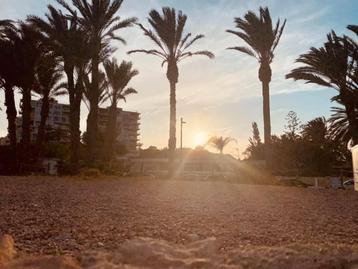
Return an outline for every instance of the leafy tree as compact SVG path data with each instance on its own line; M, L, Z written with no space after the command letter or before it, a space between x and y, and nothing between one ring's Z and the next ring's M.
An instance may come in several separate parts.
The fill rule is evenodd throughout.
M164 7L162 9L162 16L158 11L154 10L150 11L148 21L153 30L150 30L139 24L145 35L153 41L157 45L158 49L141 49L130 51L129 53L141 52L159 57L162 61L162 66L166 64L167 66L167 78L170 84L170 116L169 147L169 153L170 173L174 173L174 164L176 144L176 85L178 82L179 74L178 63L189 57L200 55L206 56L210 58L214 58L214 54L206 50L193 52L188 50L194 43L200 39L204 38L204 35L198 34L193 39L191 33L184 34L184 30L187 18L180 10L177 14L174 8Z
M248 159L259 160L264 160L265 158L264 145L261 141L260 133L256 122L253 122L252 125L252 136L253 137L249 138L249 145L244 154L246 155Z
M239 31L227 30L227 32L235 35L247 43L248 47L236 46L227 49L236 50L240 52L256 58L260 64L259 73L259 79L262 83L263 104L264 126L264 141L266 145L266 162L270 161L271 124L270 115L270 100L269 85L272 75L272 71L270 65L274 58L274 52L279 42L285 26L286 20L281 24L279 19L273 27L271 16L268 8L260 7L258 15L251 11L247 12L243 18L235 18L236 27Z
M292 111L290 111L286 117L287 124L285 126L285 134L289 136L287 137L294 138L295 138L300 130L301 121L300 120L296 112Z

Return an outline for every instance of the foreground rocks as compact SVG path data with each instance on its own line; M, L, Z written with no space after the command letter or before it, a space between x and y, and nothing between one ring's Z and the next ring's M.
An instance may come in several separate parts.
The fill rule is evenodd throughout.
M152 268L165 268L169 266L179 268L265 268L355 268L358 243L358 194L348 191L318 190L268 186L242 185L217 182L202 182L128 179L83 181L74 179L30 177L26 178L0 178L0 234L11 234L15 241L17 255L14 261L15 251L1 252L0 260L7 263L7 268L26 268L27 264L32 264L32 268L40 268L44 262L49 269L51 264L57 268L105 268L140 268L148 264ZM12 243L10 238L2 245Z
M219 242L214 238L210 238L182 246L175 245L164 241L145 238L138 238L129 241L122 244L118 250L110 252L88 252L76 258L47 256L37 257L21 257L14 260L14 256L9 254L8 259L0 261L0 267L4 269L98 269L103 268L112 269L159 268L187 269L202 268L212 269L217 268L283 268L329 268L337 268L358 269L358 248L349 248L338 246L329 246L317 248L316 246L299 246L295 245L278 248L268 248L240 249L228 252L224 255L219 253ZM13 249L12 240L5 248L0 249L0 253L11 253Z

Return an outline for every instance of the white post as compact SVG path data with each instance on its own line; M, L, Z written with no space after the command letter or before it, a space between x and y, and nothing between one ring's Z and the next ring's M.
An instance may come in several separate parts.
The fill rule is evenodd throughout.
M357 190L358 192L358 145L357 145L351 149L352 154L353 166L354 185L354 187L356 192Z

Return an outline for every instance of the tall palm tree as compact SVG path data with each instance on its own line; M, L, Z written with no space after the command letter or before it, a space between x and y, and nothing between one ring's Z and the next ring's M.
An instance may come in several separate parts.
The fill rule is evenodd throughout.
M31 25L24 22L20 22L19 27L18 35L14 42L19 64L19 68L17 71L18 78L17 85L19 87L22 94L21 106L22 116L22 129L21 146L22 150L21 155L23 161L27 163L30 159L30 149L29 151L31 140L31 101L32 91L34 90L36 82L36 70L39 59L43 52L42 41L42 35Z
M62 77L62 73L59 68L59 64L56 58L52 54L48 54L42 56L36 71L37 86L34 91L41 97L41 116L40 123L38 127L38 131L36 141L37 154L41 153L43 143L45 137L46 123L49 115L50 103L55 97L66 94L61 84Z
M40 29L44 34L51 50L63 63L63 68L67 78L66 88L67 88L69 96L70 112L70 154L71 152L70 160L75 170L79 160L79 154L80 138L81 134L80 129L80 108L83 92L83 80L85 67L88 63L89 59L89 52L88 39L86 33L80 26L76 14L69 16L62 13L62 11L58 10L51 5L49 5L45 20L39 17L33 16L29 16L28 20Z
M14 95L14 89L16 85L17 77L17 68L18 64L17 59L14 41L18 38L17 30L14 24L9 21L0 21L0 88L3 88L5 93L5 101L6 111L8 122L8 133L13 156L14 164L16 164L17 148L16 124L16 120L17 112Z
M256 58L260 64L258 75L262 84L263 106L264 130L264 141L266 149L266 162L270 161L271 128L270 109L270 97L269 86L272 75L272 71L270 65L274 58L274 53L276 48L279 43L282 34L286 23L286 19L281 25L280 19L279 18L274 27L273 25L269 10L267 7L259 7L259 14L255 14L254 12L250 11L245 14L244 18L235 18L236 27L239 31L227 30L227 32L235 35L247 43L248 47L244 47L240 46L227 48L231 50L236 50L240 52Z
M116 59L104 61L104 66L106 74L109 88L108 86L107 90L108 96L111 103L110 107L108 123L107 129L106 150L106 158L109 162L113 157L113 147L112 147L115 143L118 135L117 124L117 117L118 103L121 99L126 102L126 97L132 94L137 94L136 90L132 88L127 86L132 79L140 73L135 69L133 67L132 62L123 61L119 66Z
M90 110L88 118L87 130L88 138L88 162L92 163L95 158L96 140L98 129L98 106L100 94L99 91L99 66L103 49L108 49L109 43L113 40L118 40L125 44L125 40L116 34L118 30L132 26L136 19L132 18L122 20L117 14L124 0L91 0L91 2L84 0L72 0L73 6L78 10L82 17L79 18L80 24L89 36L92 50L90 55L91 59L91 77L92 79L89 99L90 103ZM56 0L60 4L70 12L74 16L76 16L76 12L71 8L65 0Z
M99 106L104 103L109 99L108 92L107 87L108 89L108 82L106 78L105 73L100 71L99 76L99 91L98 106ZM91 80L89 76L89 74L85 74L83 80L83 96L82 100L86 106L89 111L91 106L90 100L91 96Z
M170 173L174 173L174 166L176 143L176 86L179 76L178 63L186 58L198 55L206 56L210 58L214 58L214 54L206 50L193 52L188 50L194 43L200 39L204 38L204 35L199 34L192 38L192 34L190 33L184 34L184 28L188 17L179 11L177 15L175 9L167 7L162 7L162 16L158 11L154 10L150 11L148 21L153 30L149 30L139 23L140 28L143 30L145 36L147 36L157 45L157 49L141 49L129 51L128 54L138 52L153 55L162 59L162 65L167 64L167 71L166 75L170 85L170 118L169 145L169 150L170 154L169 161Z
M223 154L224 148L230 143L236 141L234 138L228 137L216 136L214 136L210 138L207 144L208 144L220 152L220 154Z
M344 106L345 112L347 117L349 134L353 144L354 145L358 144L358 119L357 94L358 90L357 71L357 59L352 58L352 51L355 45L353 44L351 39L344 37L338 37L333 31L327 35L327 40L323 47L317 48L311 48L309 52L300 55L296 62L302 64L302 66L292 70L285 78L297 80L303 80L307 83L311 83L326 87L337 89L338 95L332 98L332 101L336 101ZM335 118L341 114L341 111L337 111ZM340 122L335 119L336 124Z

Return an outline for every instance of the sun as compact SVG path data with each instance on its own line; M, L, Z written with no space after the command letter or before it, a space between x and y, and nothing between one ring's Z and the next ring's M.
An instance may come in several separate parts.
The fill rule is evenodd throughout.
M202 146L207 143L208 136L207 133L203 132L201 132L197 133L194 137L194 146Z

